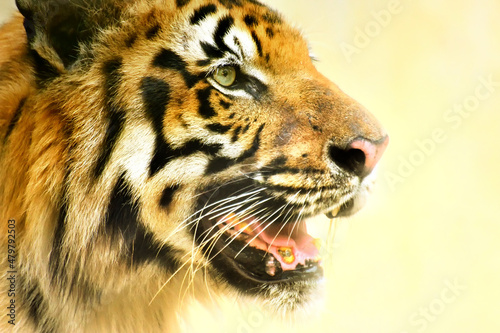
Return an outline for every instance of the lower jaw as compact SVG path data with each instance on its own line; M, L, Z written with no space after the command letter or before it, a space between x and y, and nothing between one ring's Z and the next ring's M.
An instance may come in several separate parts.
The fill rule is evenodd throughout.
M241 244L233 244L235 249L226 248L225 250L221 250L224 245L224 240L219 240L220 244L217 244L213 250L213 253L218 253L210 260L216 275L221 277L238 290L246 294L256 294L260 293L267 287L273 286L285 288L295 283L320 281L323 277L323 267L318 263L311 264L307 267L302 267L296 270L283 270L272 254L265 251L253 248L244 250L240 252L236 250L245 244L239 241L233 241ZM275 270L271 272L268 271L270 264Z
M271 285L272 284L277 284L295 282L315 280L320 280L323 276L323 268L319 265L306 268L299 271L295 270L290 270L286 271L280 270L274 273L274 275L265 278L254 273L235 263L234 267L236 272L243 278L254 283ZM228 257L226 257L226 260L233 260Z
M266 262L271 254L264 251L260 254L260 261L257 268L246 265L239 260L235 259L235 254L242 255L237 251L232 252L223 250L225 245L223 240L219 240L211 249L204 249L206 257L210 260L213 274L219 282L221 278L226 282L241 292L248 294L262 294L271 288L276 291L281 289L285 292L294 286L303 285L314 286L323 280L323 267L319 264L299 270L282 270L278 269L270 275L266 270L267 264ZM358 199L356 195L339 206L331 217L340 217L352 215L358 210L357 203ZM202 220L203 228L200 228L195 231L195 237L197 240L208 238L202 236L203 232L213 227L213 223L206 220ZM207 200L211 199L215 202L216 198L208 191ZM207 203L203 201L199 204L202 208Z

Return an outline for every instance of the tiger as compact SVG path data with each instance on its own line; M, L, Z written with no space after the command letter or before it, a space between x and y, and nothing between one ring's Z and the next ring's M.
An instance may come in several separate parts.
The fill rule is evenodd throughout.
M253 301L277 315L293 316L323 295L324 269L316 239L308 232L307 221L318 216L343 217L356 213L363 205L374 182L376 167L388 143L388 135L373 115L318 71L304 34L273 8L254 0L16 0L18 11L0 30L0 202L2 261L0 331L6 332L180 332L179 320L191 300L209 305L216 296Z

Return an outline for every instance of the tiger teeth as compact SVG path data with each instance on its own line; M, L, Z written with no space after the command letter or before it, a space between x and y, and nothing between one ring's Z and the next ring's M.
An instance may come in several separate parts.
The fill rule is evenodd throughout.
M278 252L282 258L285 263L290 264L294 262L295 261L295 257L293 253L293 249L290 247L280 247L278 250Z
M226 215L226 216L222 218L222 224L220 224L221 229L222 228L226 230L224 231L235 239L242 241L247 241L251 233L252 227L246 222L240 220L237 215L231 213Z
M244 233L231 228L231 229L224 230L226 231L224 232L234 240L235 239L240 241L244 241L246 242L250 237L250 236Z
M326 214L328 218L333 218L337 216L340 210L341 206L340 205L338 206L334 209L327 213Z
M229 213L222 219L224 223L233 227L237 225L238 225L239 221L238 217L234 214L233 213Z

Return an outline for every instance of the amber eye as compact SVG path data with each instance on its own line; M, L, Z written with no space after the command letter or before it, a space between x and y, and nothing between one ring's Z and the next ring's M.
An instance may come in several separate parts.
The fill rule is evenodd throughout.
M235 82L236 78L236 71L234 67L230 66L225 66L223 67L217 68L213 74L213 79L218 83L223 86L227 87L232 85Z

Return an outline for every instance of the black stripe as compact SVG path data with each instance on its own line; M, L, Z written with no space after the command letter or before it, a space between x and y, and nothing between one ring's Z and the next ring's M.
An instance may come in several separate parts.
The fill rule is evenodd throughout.
M258 6L264 7L268 8L265 5L260 2L256 0L247 0L248 2Z
M123 62L122 58L120 57L108 61L103 64L102 71L105 78L104 86L108 105L114 104L113 103L118 94L118 90L122 79L121 67L122 69Z
M162 195L160 199L160 206L164 208L167 208L171 203L173 199L173 197L175 193L179 188L181 186L177 185L172 185L167 187L162 191Z
M266 28L266 34L268 38L273 38L274 36L274 32L271 28L267 27L269 28Z
M51 272L51 280L53 284L57 284L58 281L62 282L66 282L65 275L59 273L65 271L65 262L62 255L63 251L63 246L66 230L67 217L68 213L67 190L67 179L68 175L66 175L62 187L63 185L62 197L61 195L59 206L59 212L53 238L52 245L52 249L50 253L49 262L49 268Z
M223 57L224 56L224 52L210 44L204 42L200 42L200 45L202 48L207 57L211 59L218 59Z
M37 328L40 324L40 320L42 316L42 311L43 297L39 289L38 285L34 284L35 283L30 283L31 286L26 290L26 298L29 300L27 305L29 318L31 317Z
M235 159L233 159L225 157L216 157L211 160L208 164L205 170L205 175L211 175L222 171L230 167L236 163Z
M163 122L167 106L170 100L170 87L165 81L152 77L146 77L142 79L141 86L141 91L142 97L145 107L146 114L151 121L157 137L163 137Z
M163 121L167 106L170 99L170 89L167 83L161 80L151 77L147 77L142 80L141 88L143 101L145 106L146 114L152 123L156 136L154 153L151 161L149 170L150 176L153 176L159 171L164 168L169 161L175 158L187 156L197 152L202 152L208 155L215 155L222 148L222 144L206 144L198 140L192 140L187 142L182 146L178 148L172 148L165 140L163 133ZM200 113L215 115L215 111L210 107L208 99L212 88L210 88L198 91L198 98L200 101Z
M105 225L107 232L112 238L121 237L126 244L133 243L139 222L139 209L133 198L132 191L128 185L125 178L124 172L119 178L110 196L110 200L108 204L105 221Z
M17 124L19 120L22 113L22 109L24 106L27 98L23 98L20 102L8 126L4 139L4 144L6 143L14 128Z
M29 53L32 59L33 64L34 74L36 78L36 82L39 87L44 87L60 74L57 68L56 68L48 61L40 56L38 52L34 50L30 50Z
M213 36L215 42L220 51L225 52L229 52L234 54L234 52L226 45L224 41L224 37L225 37L232 27L234 23L234 19L230 16L225 16L219 20L219 22Z
M38 284L31 276L29 279L23 271L18 274L18 280L17 282L19 286L18 294L19 304L16 303L16 306L21 306L27 310L27 318L33 322L37 332L44 333L48 333L55 332L55 321L47 320L48 311L47 311L48 307Z
M224 109L230 109L228 108L232 105L231 103L226 101L222 99L221 99L219 103ZM233 118L234 116L234 112L231 117L230 115L230 118Z
M196 139L191 140L187 142L182 146L178 148L173 148L163 139L156 144L154 156L150 164L150 176L154 176L159 171L164 168L169 161L182 157L187 157L195 153L200 152L210 156L216 155L222 148L222 144L206 144Z
M250 127L250 123L248 123L242 130L242 134L244 134L248 131Z
M125 178L123 173L119 178L112 192L108 206L106 217L105 225L108 235L111 235L112 241L121 240L124 244L125 253L128 263L132 263L134 267L152 261L157 261L170 272L176 271L179 264L175 257L177 251L167 245L163 245L159 244L140 222L139 207L134 199L132 190Z
M219 0L220 3L224 6L229 9L232 9L234 5L235 6L240 7L243 5L241 0Z
M149 168L149 176L152 177L165 166L172 157L173 157L174 153L171 147L165 141L164 137L157 137L155 143L155 148L154 152Z
M135 266L151 262L157 262L170 273L176 272L180 267L180 261L176 257L181 257L181 252L170 245L164 244L160 244L154 237L152 233L147 231L146 228L141 225L137 230L135 239L129 251L132 255L131 260Z
M177 7L181 8L182 7L183 7L189 3L191 1L189 0L176 0L176 3Z
M242 129L241 126L239 126L234 130L233 135L231 140L233 143L237 141L239 137L239 135Z
M243 90L253 97L255 100L260 101L262 100L264 94L268 93L268 87L258 79L256 77L243 73L241 70L237 69L237 81L231 86L226 88L233 90Z
M217 114L216 112L211 105L209 100L210 94L211 96L212 86L211 88L210 86L205 89L199 90L197 93L197 97L200 104L199 107L199 113L203 118L207 119L216 116Z
M158 36L159 32L160 32L161 28L159 24L157 24L152 27L146 32L146 38L149 40L151 40L157 36Z
M191 155L197 152L201 152L207 155L212 156L217 154L222 148L222 144L207 144L200 141L196 139L194 139L185 143L182 147L175 149L175 157L187 156Z
M192 88L202 77L191 74L187 69L187 63L178 55L174 52L170 50L166 49L162 49L160 53L156 55L153 61L153 65L157 67L179 71L183 77L186 84L188 88Z
M71 276L69 284L69 293L73 295L78 303L79 304L91 304L89 303L97 304L100 302L102 295L102 290L98 289L98 286L87 278L86 275L81 273L81 264L76 264L73 269ZM80 261L82 259L78 258L76 260ZM67 274L67 271L64 273Z
M271 161L266 167L267 168L271 168L273 169L277 167L281 167L285 165L287 162L288 158L284 155L283 155L281 156L280 156Z
M205 127L208 129L213 132L215 132L219 134L224 134L228 132L231 128L231 126L228 126L217 123L212 123L214 124L209 124Z
M254 156L260 146L260 136L262 131L264 127L264 124L262 124L257 131L251 147L247 150L239 157L237 159L233 159L225 157L217 157L212 159L208 164L205 170L205 174L208 175L223 171L228 168L236 164L241 162Z
M263 55L262 45L259 38L258 37L255 31L252 31L252 37L257 47L257 50L260 57L264 56Z
M159 171L164 168L167 163L172 160L177 158L190 156L195 153L200 152L210 156L216 155L222 148L222 144L205 144L198 140L193 140L189 141L179 148L173 149L163 138L158 140L155 146L155 151L151 162L150 163L150 177L154 176Z
M204 60L199 60L196 62L197 66L203 67L207 66L211 63L210 59L202 59Z
M119 94L119 90L122 80L122 75L121 71L122 65L122 58L117 58L106 62L103 66L102 71L105 78L104 87L106 105L106 111L108 120L108 124L104 140L101 146L101 150L98 156L93 175L96 179L100 177L109 161L112 153L116 145L119 136L123 130L125 119L125 112L117 107L117 98Z
M150 176L152 176L162 168L164 167L171 155L171 148L165 141L163 133L163 121L167 106L170 100L170 87L165 81L151 77L144 77L141 84L142 97L145 107L146 114L152 123L156 135L155 142L155 149L154 154L150 163Z
M238 47L241 54L241 57L239 53L237 57L243 60L242 57L245 58L245 53L244 51L241 43L237 36L234 36L233 39L234 44Z
M258 25L258 21L256 17L252 15L247 14L246 16L245 14L244 20L245 24L249 27L253 27L257 25Z
M125 121L125 114L122 110L117 112L111 112L107 127L105 136L99 156L98 155L96 166L94 170L94 177L99 178L103 173L106 166L110 159L112 153L115 147L120 134L123 130Z
M36 35L36 28L32 18L33 18L33 12L30 10L27 11L26 9L22 10L20 8L20 10L24 17L23 26L25 30L27 39L28 39L28 43L31 44L33 41Z
M125 44L127 48L131 48L134 44L138 37L139 36L135 33L134 33L125 40Z
M281 16L277 12L273 10L269 10L269 11L265 13L262 17L266 22L272 25L276 25L284 23L283 22Z
M263 124L262 124L257 131L256 135L254 139L251 147L246 151L238 158L238 162L253 157L259 148L260 146L260 138L261 132L262 132L265 125Z
M191 17L190 21L192 25L196 25L197 24L211 14L213 14L217 12L217 8L214 4L210 4L201 7L195 11Z

